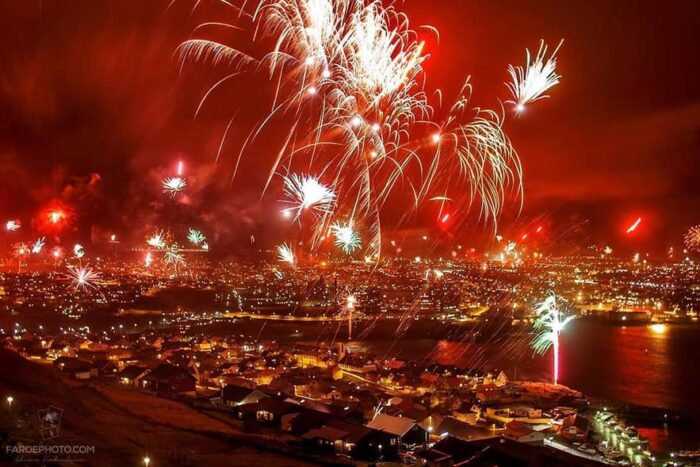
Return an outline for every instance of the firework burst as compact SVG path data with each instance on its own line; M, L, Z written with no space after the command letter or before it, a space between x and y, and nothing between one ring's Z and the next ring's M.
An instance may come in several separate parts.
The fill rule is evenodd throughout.
M541 40L539 50L535 58L531 57L530 51L526 49L526 63L525 67L519 66L515 67L511 65L507 68L511 78L511 82L506 84L512 93L513 99L511 102L515 105L518 112L522 112L527 104L548 97L546 91L558 84L561 77L556 71L557 62L555 56L564 40L562 40L551 55L547 59L547 45Z
M559 369L559 336L568 322L574 319L574 316L564 317L558 308L556 302L556 297L552 294L543 301L535 311L536 317L533 328L536 333L536 335L532 342L532 347L535 353L542 355L551 347L553 348L554 361L553 368L553 381L555 385L558 383Z
M206 239L202 232L194 229L190 228L188 232L187 238L189 242L195 245L205 244Z
M178 244L167 246L163 259L166 265L171 267L175 273L179 272L186 264L185 259L179 248Z
M29 255L31 251L31 249L27 244L22 242L23 243L17 243L13 245L13 254L16 258L20 258L25 257Z
M92 289L97 290L101 281L101 274L93 270L87 266L69 266L66 275L69 280L70 280L75 291Z
M694 251L700 251L700 225L698 225L690 228L686 234L684 238L685 244L688 249Z
M291 265L294 265L296 261L296 258L291 246L285 243L278 246L277 249L278 257L278 261L285 262Z
M85 255L85 251L83 246L80 244L75 244L73 247L73 254L75 258L80 259Z
M171 197L174 197L185 188L187 184L185 178L177 176L175 177L167 177L163 180L162 184L163 192L170 194Z
M434 109L424 89L426 78L422 64L427 57L424 45L404 14L378 0L260 0L251 11L235 11L234 16L242 22L253 22L238 29L252 31L252 40L274 44L274 48L257 58L235 47L211 39L197 38L183 42L178 49L182 62L203 61L230 66L234 71L213 86L217 87L240 72L268 69L271 80L278 83L271 112L252 129L238 155L238 161L272 121L282 118L291 119L290 130L271 168L268 183L281 166L299 164L331 181L332 190L313 177L292 175L284 178L285 193L294 207L282 212L296 220L304 209L309 209L324 220L317 227L319 232L327 230L327 218L339 202L351 207L354 218L363 219L371 236L368 242L369 254L379 259L381 251L381 209L399 181L413 193L412 207L417 210L420 204L460 182L468 189L457 188L467 194L459 202L467 206L477 200L481 216L496 221L509 189L514 189L520 197L522 193L520 161L503 129L503 116L493 111L470 107L471 84L466 83L451 107ZM539 83L539 75L550 76L549 67L556 63L552 58L545 60L545 50L528 64L515 88L517 102L524 104L542 97L546 89ZM214 87L205 93L199 107L203 106ZM212 23L224 27L239 27L222 21Z
M57 261L61 259L63 257L64 253L64 252L63 248L59 246L54 246L56 247L52 248L51 253L52 257Z
M333 209L335 201L335 195L331 188L321 183L316 177L305 175L290 174L284 178L284 190L289 202L293 204L292 209L296 211L295 220L298 219L302 212L306 210L311 210L317 215L323 215L330 214Z
M331 228L333 234L335 238L335 244L347 254L351 254L361 246L361 239L358 233L353 228L351 223L348 224L334 223Z
M14 232L20 229L21 228L21 224L19 221L15 220L8 220L5 225L6 231L10 232Z
M154 233L151 237L147 238L146 243L150 246L157 249L162 249L166 247L166 244L163 232L159 230L159 232Z

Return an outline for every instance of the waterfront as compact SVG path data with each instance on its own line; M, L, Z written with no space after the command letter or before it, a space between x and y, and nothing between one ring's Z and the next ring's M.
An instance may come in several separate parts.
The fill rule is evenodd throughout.
M700 385L700 347L696 344L700 339L700 327L679 325L621 327L580 320L573 323L562 339L561 358L561 383L592 397L679 410L692 417L692 427L670 428L640 428L643 435L649 437L654 449L700 449L700 400L697 396ZM466 344L434 339L408 339L395 342L373 339L368 341L353 342L355 348L379 354L387 352L406 358L421 358L431 352L440 363L466 365L473 357ZM548 356L529 359L531 352L526 348L513 348L511 359L503 355L492 365L505 369L510 377L514 376L513 360L520 360L517 376L523 379L546 380L551 362Z
M640 433L649 438L653 449L659 451L700 448L700 400L696 396L700 381L700 370L694 363L700 360L700 348L695 344L700 338L700 327L693 325L678 325L615 326L585 319L574 320L561 338L561 382L591 397L678 410L692 417L691 425L678 427L640 427ZM504 370L510 378L545 381L550 378L551 354L540 357L533 356L529 343L531 338L528 327L508 325L487 331L483 323L448 323L437 320L419 319L402 323L398 320L356 321L353 326L356 337L348 343L351 351L372 353L381 357L423 361L431 360L464 368L495 369ZM347 342L347 323L337 321L317 322L219 318L205 307L190 317L190 332L201 332L224 336L236 336L252 340L276 341L287 344L300 343L330 344ZM59 315L44 312L1 316L0 325L9 330L18 320L23 328L37 329L40 323L50 332L57 332L59 328L89 326L95 331L122 329L124 333L140 332L148 328L169 328L162 320L169 317L170 313L160 314L156 309L155 313L120 315L98 312L89 313L75 320Z
M700 383L700 368L694 363L700 361L700 327L691 325L616 326L585 320L575 320L562 338L561 359L561 383L596 398L678 410L692 417L691 425L678 427L640 427L640 432L649 438L654 450L700 449L700 399L696 396ZM537 357L532 355L527 334L514 329L497 340L471 341L467 325L457 333L454 326L449 327L432 321L414 321L402 337L393 337L397 322L385 321L371 324L371 332L362 333L367 322L354 325L364 338L352 340L349 346L350 350L368 352L382 356L417 360L432 359L443 364L451 364L466 368L479 366L483 369L496 368L505 370L509 378L548 381L552 356ZM345 323L262 322L251 320L230 324L216 324L219 330L236 331L252 337L263 334L269 339L273 338L283 342L345 342ZM463 340L454 340L459 335Z

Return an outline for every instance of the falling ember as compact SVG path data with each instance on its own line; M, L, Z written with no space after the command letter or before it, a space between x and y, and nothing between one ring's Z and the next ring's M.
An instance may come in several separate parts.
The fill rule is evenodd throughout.
M19 230L21 226L20 222L16 220L8 220L5 225L7 231L9 232L13 232Z
M559 370L559 336L568 322L574 319L575 316L563 317L556 304L556 296L552 294L540 304L535 311L536 317L533 327L534 331L537 333L532 342L532 346L535 353L542 355L551 347L553 348L553 381L556 386L558 384Z
M147 252L144 260L144 264L147 268L151 266L153 260L152 259L152 254L151 252Z
M97 289L100 283L101 274L92 270L92 269L86 266L78 267L69 266L66 276L71 280L75 291L91 289Z
M626 234L630 234L636 231L642 221L642 219L643 218L639 217L627 228L626 233Z
M181 177L168 177L163 180L162 186L164 193L169 193L173 197L174 197L185 188L187 183L185 179Z
M447 223L450 218L450 214L448 213L444 215L443 215L441 219L441 223L445 224L446 223Z
M280 262L285 262L291 265L294 265L296 261L295 255L292 249L289 245L285 243L278 246L277 248L278 258Z
M538 226L536 230L536 233L541 233L543 229L542 226Z
M179 161L178 162L177 171L177 175L178 177L182 177L183 172L184 164L182 160L181 160Z
M532 58L529 50L526 50L526 63L525 67L519 66L515 67L510 65L508 69L511 79L511 83L506 83L513 96L513 101L508 101L515 105L516 111L520 113L524 111L527 104L549 96L545 94L546 91L559 83L560 76L556 71L556 54L563 42L562 40L548 59L546 59L547 51L547 45L541 40L539 50L536 56Z

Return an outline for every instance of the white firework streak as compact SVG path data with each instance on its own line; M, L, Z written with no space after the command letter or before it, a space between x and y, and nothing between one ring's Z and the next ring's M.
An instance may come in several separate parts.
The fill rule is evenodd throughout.
M163 192L168 193L173 197L174 197L181 191L185 188L187 184L185 178L179 177L168 177L164 179L162 184Z
M347 254L351 254L352 253L361 246L361 239L358 233L353 228L351 223L345 224L336 223L331 226L331 229L335 238L335 244Z
M69 266L66 275L72 282L73 287L75 291L81 290L94 289L96 290L99 287L101 279L101 274L92 270L89 266Z
M553 378L554 384L558 384L559 350L559 336L568 322L574 319L574 316L564 317L558 308L556 302L556 296L552 294L541 303L535 311L537 316L533 326L534 331L537 333L532 342L532 346L535 353L542 355L551 347L553 347L554 360L553 371Z
M296 258L291 246L285 243L278 246L277 249L278 257L279 261L287 263L291 265L294 265L296 261Z
M205 242L206 240L205 236L201 233L203 232L190 228L188 232L188 236L187 237L189 242L195 245L199 245Z
M311 210L317 215L324 215L332 213L335 202L335 195L332 189L321 183L315 176L291 174L284 178L284 191L293 207L296 212L294 220L298 219L304 210Z
M42 250L45 244L45 238L41 237L34 243L31 249L31 253L34 254L39 254Z
M268 39L275 47L259 59L218 41L197 38L183 42L178 49L181 62L202 61L230 66L234 70L205 93L200 108L214 89L238 73L265 68L278 84L271 113L253 129L240 150L234 176L242 155L273 119L290 117L294 120L288 136L272 166L268 183L281 164L291 164L299 154L308 165L321 164L317 172L332 181L334 200L350 200L354 216L365 216L372 237L368 243L369 253L379 258L381 250L380 209L399 181L414 192L414 208L437 192L442 193L457 180L468 187L466 203L479 202L482 216L495 222L504 202L506 190L516 186L518 195L522 196L522 179L519 159L503 129L503 117L492 111L468 108L470 87L467 83L445 117L438 120L424 90L426 78L422 65L427 56L406 15L378 0L259 0L250 15L238 9L233 15L240 20L252 22L241 29L253 31L252 40ZM299 215L301 202L297 190L290 190ZM319 206L321 217L327 217L326 206ZM327 223L320 222L317 230L327 231ZM223 22L210 23L226 27L237 27Z
M547 57L547 46L544 41L540 41L540 47L538 52L534 59L531 56L530 51L526 48L526 67L509 65L508 71L512 80L507 85L513 97L513 103L518 111L523 111L527 104L549 96L545 94L547 90L558 84L561 77L556 71L556 54L563 42L562 40L548 59Z

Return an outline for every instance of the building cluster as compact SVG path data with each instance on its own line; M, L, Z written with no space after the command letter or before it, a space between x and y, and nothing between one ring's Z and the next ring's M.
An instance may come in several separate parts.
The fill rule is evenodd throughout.
M306 345L281 346L273 342L248 341L227 337L151 331L104 338L94 336L21 334L5 338L2 344L33 360L48 363L67 378L98 384L118 385L127 390L181 400L199 410L218 413L243 432L258 432L262 429L290 440L291 448L322 459L381 460L410 459L428 465L455 465L468 452L478 452L498 439L493 450L498 459L553 456L584 465L601 454L592 449L592 433L585 413L589 405L580 393L564 388L541 383L511 382L503 372L468 371L436 363L385 359L365 353L350 353L343 344L332 348ZM575 455L560 449L553 452L544 444L553 439L575 451Z

